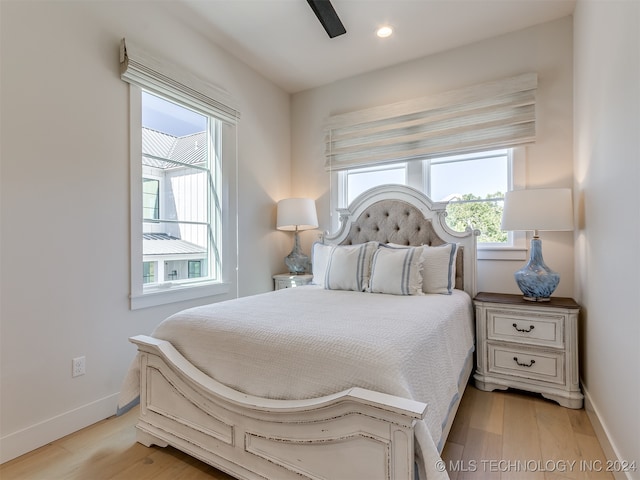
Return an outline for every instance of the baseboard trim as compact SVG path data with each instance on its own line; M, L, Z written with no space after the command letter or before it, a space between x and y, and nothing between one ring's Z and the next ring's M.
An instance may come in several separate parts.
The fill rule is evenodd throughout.
M612 462L617 462L621 458L615 445L612 441L605 424L602 420L597 408L594 404L588 391L582 383L582 387L584 395L584 405L586 413L590 420L597 438L607 459ZM633 480L629 472L612 472L616 480Z
M0 463L6 462L29 452L60 438L114 415L117 407L118 392L51 418L16 432L0 437Z

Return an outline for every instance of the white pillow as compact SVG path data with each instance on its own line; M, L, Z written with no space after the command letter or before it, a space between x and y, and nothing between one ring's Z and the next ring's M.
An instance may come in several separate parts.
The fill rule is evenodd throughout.
M450 294L455 287L456 267L456 260L458 245L454 243L450 243L439 246L423 246L424 251L422 257L422 262L423 292L427 293Z
M382 245L373 253L369 291L373 293L383 293L399 295L417 295L422 294L422 248L398 248Z
M456 261L458 244L450 243L437 246L429 246L425 245L413 248L423 248L422 261L422 269L421 273L423 281L423 286L422 291L425 293L450 294L455 287L456 267ZM412 247L389 243L388 242L387 246L395 248L410 248Z
M313 282L323 285L325 289L364 291L368 289L371 265L371 258L377 247L379 242L368 242L363 244L344 246L331 246L315 244L313 254L314 263L313 268Z
M330 254L333 247L332 245L327 245L317 242L312 245L312 271L313 275L312 284L320 285L324 286L325 276Z

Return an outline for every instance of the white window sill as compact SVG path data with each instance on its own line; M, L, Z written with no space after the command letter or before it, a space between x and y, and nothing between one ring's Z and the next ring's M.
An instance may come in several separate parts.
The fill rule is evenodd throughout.
M196 285L174 286L166 288L158 288L139 295L130 295L130 306L131 310L139 309L196 299L211 296L224 294L230 291L231 283L205 283Z
M478 260L509 260L520 261L528 259L528 252L527 248L515 247L489 246L478 246L477 255Z

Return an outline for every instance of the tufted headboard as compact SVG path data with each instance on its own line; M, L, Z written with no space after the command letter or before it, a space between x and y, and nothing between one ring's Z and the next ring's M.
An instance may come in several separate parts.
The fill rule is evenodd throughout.
M453 232L444 223L446 202L433 202L419 191L409 187L397 185L387 185L370 189L355 199L348 208L338 210L340 214L340 227L336 233L327 235L324 240L328 243L341 244L357 244L372 241L418 246L423 245L437 246L446 243L456 243L460 245L456 261L456 277L455 288L465 290L473 297L475 293L476 261L476 237L478 232L469 229L465 232Z

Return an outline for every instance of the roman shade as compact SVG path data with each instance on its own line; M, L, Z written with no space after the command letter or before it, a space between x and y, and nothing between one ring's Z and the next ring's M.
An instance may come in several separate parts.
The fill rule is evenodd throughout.
M328 120L325 130L326 148L326 169L339 170L356 167L376 165L404 160L458 154L518 146L535 142L536 116L535 110L537 81L537 73L526 73L517 76L485 83L440 94L368 109L331 116Z
M236 124L240 117L240 112L235 108L233 100L228 93L220 88L190 74L184 70L154 57L130 42L122 38L120 48L120 63L121 79L144 88L150 88L161 94L180 99L180 101L200 110L203 104L211 109L210 113L220 119L229 123Z

